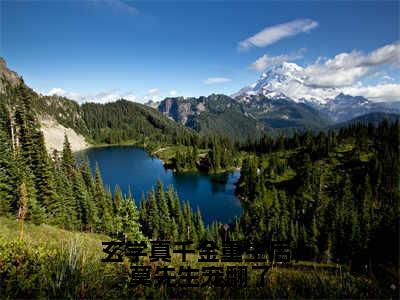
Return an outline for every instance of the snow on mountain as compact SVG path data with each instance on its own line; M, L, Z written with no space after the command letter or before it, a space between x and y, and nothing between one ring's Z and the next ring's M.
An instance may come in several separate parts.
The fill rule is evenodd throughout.
M274 67L265 73L262 74L258 81L240 90L231 96L245 102L249 101L252 95L262 95L269 98L279 98L283 97L292 99L296 102L309 102L326 103L327 99L333 98L341 92L332 88L316 88L305 84L307 81L307 77L302 67L294 63L285 62L280 65Z
M289 63L285 62L280 65L274 67L262 74L258 81L240 90L236 93L232 95L237 101L250 104L257 103L263 98L269 101L283 99L306 104L314 108L328 116L335 121L345 121L363 114L374 112L391 112L400 113L400 101L390 102L391 101L380 102L372 101L362 96L352 95L348 95L338 88L317 86L310 84L311 79L307 75L304 68L294 63Z

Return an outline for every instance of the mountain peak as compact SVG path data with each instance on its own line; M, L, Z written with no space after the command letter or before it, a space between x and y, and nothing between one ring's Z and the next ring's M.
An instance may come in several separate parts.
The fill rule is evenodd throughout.
M304 80L303 76L301 75L302 67L294 63L284 62L281 64L273 67L269 70L261 75L258 81L242 89L237 93L232 95L232 97L240 98L241 100L245 100L246 97L250 97L254 95L259 95L264 96L268 98L280 98L284 97L293 99L294 101L298 101L299 97L294 97L288 93L286 87L292 87L297 85L302 85Z
M283 62L280 66L281 69L291 71L301 71L303 68L295 63L285 62Z
M0 78L5 78L5 80L9 83L14 86L21 82L21 79L16 72L13 71L8 68L5 60L3 59L5 58L0 57ZM2 84L3 84L0 80L0 91L2 88Z

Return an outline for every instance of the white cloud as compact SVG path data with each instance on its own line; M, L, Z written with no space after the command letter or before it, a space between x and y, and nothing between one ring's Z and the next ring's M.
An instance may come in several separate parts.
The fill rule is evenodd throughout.
M148 90L148 93L151 94L155 94L159 93L159 89L155 88Z
M290 61L302 58L303 57L303 53L306 49L301 49L295 53L290 54L286 54L275 56L270 56L267 54L265 54L259 58L254 62L251 64L250 68L259 71L264 71L264 70L273 66L281 64L284 62Z
M217 84L229 82L232 80L230 78L222 77L210 77L203 81L204 84L209 85L213 84Z
M162 97L158 88L151 88L153 89L149 89L147 94L143 97L142 102L147 102L151 100L154 101L160 101Z
M386 83L393 82L395 79L392 77L388 75L384 75L381 79L381 83Z
M83 94L74 92L68 92L61 88L52 88L46 93L42 93L45 95L56 95L68 98L76 101L80 103L86 102L90 102L103 103L112 102L121 99L132 101L136 101L137 99L135 95L134 95L132 91L125 91L125 92L118 90L114 90L104 91L96 93L87 93Z
M307 33L318 26L318 22L314 21L310 19L300 19L277 25L264 28L263 30L248 38L240 42L237 48L242 51L247 50L254 47L264 47L272 44L282 39L302 33Z
M67 92L61 88L53 88L46 94L49 95L57 95L62 96L60 95L65 95Z
M333 98L341 92L347 94L355 96L363 96L374 101L400 101L400 78L397 71L390 74L396 77L387 76L388 68L400 68L399 57L400 59L400 44L395 43L384 46L365 54L359 51L354 51L347 53L341 53L331 58L318 58L315 62L303 67L297 65L293 63L286 63L282 62L279 66L274 66L271 71L263 74L261 84L256 83L250 86L250 93L253 89L257 90L261 88L266 91L275 92L281 92L289 97L297 100L306 99L310 100L315 99L322 101ZM279 63L283 60L290 57L290 55L270 56L266 54L253 63L250 67L261 72L265 68ZM370 84L373 82L377 84Z
M341 53L330 59L328 59L322 62L320 60L308 66L304 70L304 75L307 77L306 84L314 86L327 87L338 87L351 86L365 76L372 73L378 67L386 65L391 65L397 67L400 65L400 44L389 44L366 54L359 51L353 51L349 53Z
M139 12L137 8L133 6L122 0L98 0L99 3L103 3L109 6L114 12L118 12L127 13L133 15L137 15Z
M170 96L176 96L177 95L177 91L175 90L171 90L169 93Z
M400 84L389 83L391 84L380 84L373 86L359 86L347 87L343 89L343 93L355 96L361 95L369 99L377 101L386 101L384 100L400 101Z

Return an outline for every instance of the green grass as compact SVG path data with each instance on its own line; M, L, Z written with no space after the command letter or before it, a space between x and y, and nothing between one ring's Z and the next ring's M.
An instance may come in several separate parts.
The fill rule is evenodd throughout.
M104 235L88 233L72 232L46 225L39 225L25 224L24 240L19 240L18 221L0 217L0 298L61 298L65 299L76 298L181 298L185 299L196 298L218 299L225 298L241 298L245 299L264 298L310 298L378 298L383 296L370 278L351 275L343 269L340 273L324 271L326 267L335 267L331 264L323 264L312 262L299 262L288 268L276 266L268 272L264 287L254 287L256 280L256 272L249 271L248 288L221 288L207 287L186 289L178 288L152 287L146 288L129 286L130 267L128 262L120 263L102 263L100 258L104 257L101 242L110 239ZM189 255L187 264L194 268L200 268L210 264L197 262L197 256ZM178 269L181 264L180 256L173 255L170 265ZM152 264L147 257L141 260L141 264L152 266L153 275L157 264ZM215 266L227 266L222 263L216 263Z
M110 239L104 235L75 232L71 232L47 225L41 225L25 224L23 240L19 239L19 231L17 221L1 217L0 222L0 297L13 298L95 298L114 295L113 286L118 282L122 272L118 271L119 266L101 263L102 251L101 242Z
M58 248L64 244L69 242L72 240L79 241L82 247L88 249L92 253L102 253L101 241L111 240L108 236L100 234L69 231L45 224L37 225L29 223L25 223L24 228L24 242L29 246L39 246L44 244L50 248ZM0 217L0 239L11 240L18 239L19 235L18 222L16 219L11 219L3 217Z
M336 147L335 152L341 153L348 152L352 150L353 150L354 146L354 144L341 144Z
M296 172L293 169L289 168L285 173L279 176L275 176L269 180L272 183L277 183L290 180L294 178L296 176Z
M178 151L185 152L190 148L182 145L166 145L157 148L151 152L151 154L157 157L165 163L171 163L172 160L175 156Z

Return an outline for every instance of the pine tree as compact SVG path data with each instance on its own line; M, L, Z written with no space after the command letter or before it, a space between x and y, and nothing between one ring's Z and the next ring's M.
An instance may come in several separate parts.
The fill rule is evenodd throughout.
M120 206L123 199L122 191L118 185L116 185L114 191L114 212L117 213L118 213L119 209L119 205ZM129 194L131 193L129 190Z
M75 160L72 152L68 137L65 133L64 138L64 142L62 154L62 164L63 168L69 173L72 173L72 171L75 165Z
M128 240L133 241L138 241L145 240L140 230L139 215L135 202L130 193L129 192L128 196L123 198L119 206L117 216L118 221L116 226L118 231L122 232L126 236Z
M166 199L164 190L162 182L159 180L157 181L156 190L156 198L157 204L159 211L159 230L160 238L165 239L170 235L170 217L167 200Z
M148 210L148 222L149 234L153 239L157 239L159 237L160 225L160 218L159 209L156 201L155 194L154 190L153 189L149 192L148 197L148 201L149 205Z
M75 199L76 205L75 209L77 213L77 224L76 224L81 231L86 230L92 231L95 225L94 222L95 221L93 217L94 209L93 205L91 205L90 196L86 189L85 183L79 170L75 170L73 180L73 194Z
M93 199L93 195L95 194L95 182L90 169L89 163L87 159L85 159L82 163L80 167L81 172L88 192L92 197Z
M44 138L42 132L37 132L35 139L35 149L32 154L32 169L34 174L35 180L35 185L37 192L38 202L44 207L48 207L52 203L57 200L57 196L56 192L54 179L52 171L52 167L50 158L48 156L45 146Z
M197 207L196 215L195 218L195 222L197 233L198 239L200 240L204 238L205 232L204 224L202 218L201 212L199 207Z
M0 128L0 215L7 215L11 213L16 209L15 205L16 201L16 180L15 176L17 172L16 167L11 148L6 137L5 133Z
M37 224L42 223L45 219L45 212L43 207L38 203L37 198L37 191L35 187L34 180L35 178L32 172L31 167L27 159L26 153L22 153L22 151L18 151L15 156L16 186L20 187L22 183L25 187L28 200L28 210L27 219ZM17 208L17 202L11 205ZM16 200L19 199L20 195L18 195Z
M149 236L148 217L147 204L147 202L144 193L142 193L140 204L139 215L139 223L141 224L142 232L147 236Z
M111 232L112 228L112 206L108 199L108 198L105 192L103 183L99 167L96 163L95 180L95 192L94 196L98 209L98 220L99 218L98 230L104 232Z
M17 89L17 96L19 100L20 105L17 106L15 116L15 123L18 127L18 141L19 149L18 149L25 160L25 164L30 167L31 167L33 153L34 151L34 138L38 131L38 124L34 116L33 112L31 108L32 104L32 95L24 88L23 84L20 84Z

